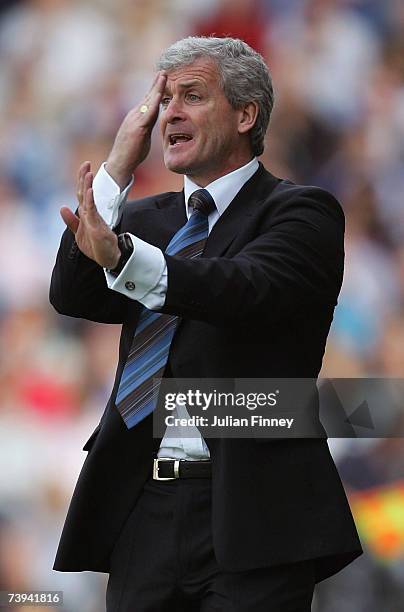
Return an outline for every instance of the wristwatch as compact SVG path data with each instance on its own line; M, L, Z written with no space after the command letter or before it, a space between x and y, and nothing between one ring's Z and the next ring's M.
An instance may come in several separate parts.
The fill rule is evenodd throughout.
M121 252L121 256L116 267L108 270L109 273L117 277L121 272L125 266L127 262L133 253L134 247L131 237L128 233L123 233L118 236L118 246Z

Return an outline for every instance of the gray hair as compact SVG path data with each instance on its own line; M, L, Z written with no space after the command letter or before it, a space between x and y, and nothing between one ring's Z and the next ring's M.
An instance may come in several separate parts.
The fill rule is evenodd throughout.
M205 37L195 37L191 36L174 43L162 53L157 63L157 70L163 70L170 71L182 66L191 64L200 57L207 57L212 59L216 62L223 91L230 104L234 109L238 109L253 101L258 104L258 114L256 122L250 132L250 138L252 151L255 156L262 155L264 148L264 140L274 103L274 95L271 76L268 68L262 56L242 40L231 38Z

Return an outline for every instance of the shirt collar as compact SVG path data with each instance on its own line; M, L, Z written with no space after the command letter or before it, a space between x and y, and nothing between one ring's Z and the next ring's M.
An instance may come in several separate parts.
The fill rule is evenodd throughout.
M246 182L250 179L260 166L255 156L250 162L239 168L217 179L205 187L214 200L219 216L223 214L226 209ZM201 188L197 185L186 175L184 177L184 192L187 215L189 218L188 201L193 192Z

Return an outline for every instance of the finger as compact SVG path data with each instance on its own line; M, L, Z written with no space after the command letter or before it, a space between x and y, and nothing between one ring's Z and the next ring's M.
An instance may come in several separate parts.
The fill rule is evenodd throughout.
M154 102L156 94L158 94L160 98L164 92L167 79L166 73L160 71L156 76L154 80L153 85L149 92L145 96L142 103L139 105L139 109L145 104L149 106Z
M153 103L157 95L159 99L159 102L166 88L167 76L165 73L160 73L158 76L152 89L146 97L146 103Z
M167 75L168 74L164 71L157 71L155 75L151 86L147 94L146 93L146 97L148 97L153 94L156 88L157 86L158 88L159 81L163 76L166 81ZM164 83L165 85L165 80Z
M84 177L83 182L83 197L82 208L85 213L89 210L88 205L89 201L87 197L87 193L90 188L92 188L93 180L93 175L91 172L87 172Z
M69 229L70 229L75 235L77 231L79 226L80 220L68 207L63 207L60 209L60 213L63 220Z
M94 199L93 189L94 188L90 187L86 190L85 198L86 202L86 208L89 213L91 213L95 212L98 214Z
M82 203L83 199L84 181L84 177L86 173L90 170L91 166L90 162L85 162L80 166L78 178L77 193L77 198L79 203L79 207Z
M83 196L83 183L85 174L90 171L91 167L91 163L88 161L86 161L81 164L78 174L77 193L77 198L79 202L79 204L81 204Z
M159 75L154 88L155 91L162 94L164 92L168 77L166 73L162 72Z
M167 74L160 74L157 80L153 91L150 95L146 97L142 105L139 106L138 110L142 115L144 119L144 126L147 127L147 126L152 128L156 122L158 115L160 102L164 93L167 79ZM147 105L147 111L142 114L142 107Z
M159 76L160 72L157 72L154 76L152 83L149 90L146 95L146 96L150 95L153 90L154 87Z
M154 101L153 99L154 104L156 104L158 110L159 105L166 90L167 75L164 75L159 78L154 94Z
M82 163L79 168L78 177L79 180L83 178L87 172L89 172L91 168L91 163L90 161L86 161Z

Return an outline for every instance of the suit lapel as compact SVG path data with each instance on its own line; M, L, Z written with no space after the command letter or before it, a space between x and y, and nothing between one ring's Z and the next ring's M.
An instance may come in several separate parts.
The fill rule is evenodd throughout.
M256 213L261 203L267 199L280 180L267 171L261 163L257 171L245 184L216 223L208 238L202 257L220 256L225 253L244 225L244 221ZM184 191L164 195L156 198L154 207L136 211L136 215L127 231L133 231L134 234L164 251L173 236L187 221L185 206Z
M164 252L173 235L186 223L186 218L184 198L183 190L182 192L169 193L162 196L157 196L152 206L148 205L147 208L141 208L133 207L133 214L125 227L125 231L131 231L134 235L159 248Z
M261 202L268 199L269 195L280 181L267 171L261 163L257 171L244 185L216 223L208 238L202 257L210 257L223 255L240 232L240 228L244 227L243 219L246 220L256 212Z
M172 195L169 201L162 200L157 202L158 208L162 211L165 220L164 224L165 242L163 250L167 247L171 239L174 235L187 221L185 206L184 192L183 190Z

